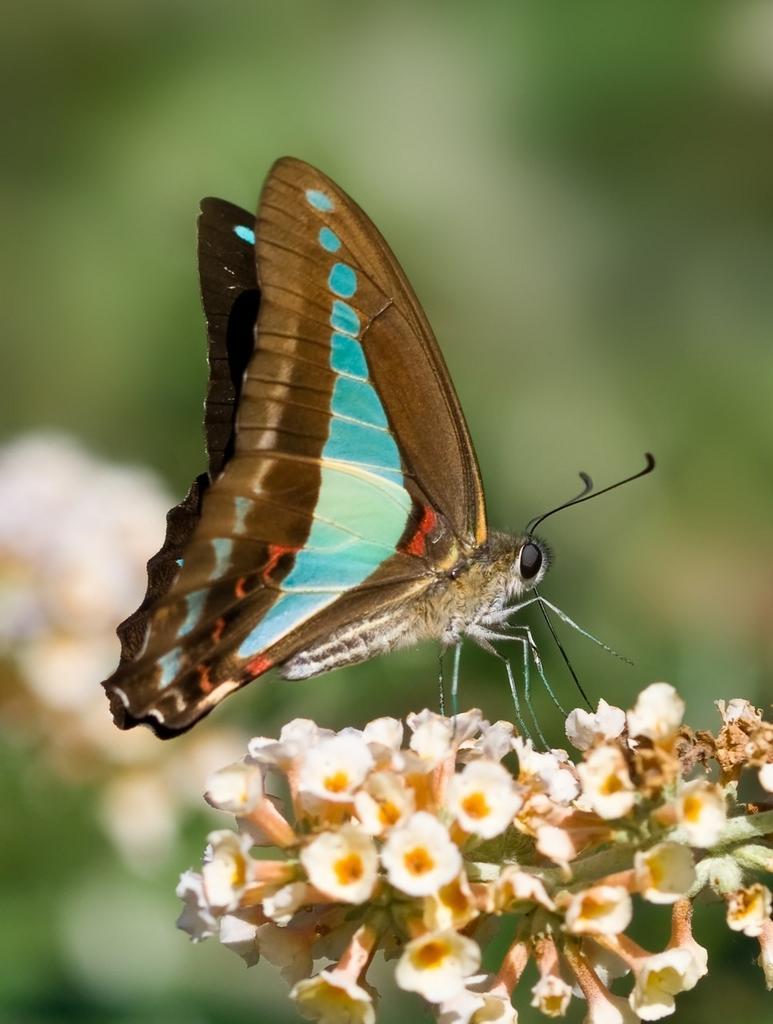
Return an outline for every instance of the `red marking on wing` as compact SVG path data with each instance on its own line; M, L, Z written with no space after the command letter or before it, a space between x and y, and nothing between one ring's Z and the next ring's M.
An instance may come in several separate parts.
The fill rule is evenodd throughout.
M428 534L434 529L437 524L437 516L433 508L426 504L423 508L422 516L415 532L405 547L405 553L418 557L425 557L427 553L426 542Z
M245 671L254 678L268 671L273 665L272 659L264 655L258 655L245 665Z
M245 597L247 593L245 589L245 577L241 575L237 580L234 587L234 595L240 599Z
M226 622L224 617L219 617L216 622L213 630L211 638L214 643L218 643L222 637Z
M211 692L214 687L209 675L209 667L205 665L198 666L199 682L199 686L202 693L207 694Z
M297 552L298 548L276 544L270 544L268 547L268 559L261 573L264 584L269 585L272 572L276 569L279 561L284 554Z

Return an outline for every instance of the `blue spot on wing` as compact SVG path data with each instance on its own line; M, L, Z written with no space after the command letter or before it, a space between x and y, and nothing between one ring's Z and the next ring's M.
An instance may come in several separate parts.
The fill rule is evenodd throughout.
M357 340L335 332L331 338L331 353L330 360L331 368L338 372L365 380L368 378L368 368L362 347Z
M161 670L161 674L159 682L160 687L166 687L172 682L179 672L182 660L182 648L175 647L157 661Z
M235 502L234 530L238 533L244 532L246 528L246 517L253 503L249 499L242 496L236 496Z
M357 289L357 278L355 270L346 264L338 262L334 264L330 271L328 279L328 286L332 292L344 298L349 298L353 296Z
M319 190L311 189L305 191L306 198L310 205L321 212L331 212L334 208L333 200L325 193Z
M319 234L319 242L326 251L333 253L337 252L341 246L341 242L337 235L329 228L325 226L320 229Z
M211 542L215 555L215 565L210 578L217 578L223 576L229 567L230 563L233 546L233 541L228 538L215 538Z
M384 430L334 417L331 421L329 436L323 451L324 458L386 469L395 472L402 472L398 450L392 435Z
M387 419L381 402L373 386L368 382L340 376L336 380L332 397L331 408L334 415L360 421L375 427L384 428L388 426Z
M239 225L234 228L234 232L239 238L248 243L254 245L255 243L255 234L254 230L244 225Z
M358 315L350 305L338 299L333 301L330 321L335 330L351 336L356 337L360 329L360 321Z
M178 632L179 637L185 636L193 630L201 618L208 591L206 590L200 590L189 593L185 598L186 608L186 617Z

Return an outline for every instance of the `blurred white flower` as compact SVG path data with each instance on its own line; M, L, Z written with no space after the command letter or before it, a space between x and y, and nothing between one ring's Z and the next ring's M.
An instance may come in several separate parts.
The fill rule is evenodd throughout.
M244 761L239 761L216 771L209 776L204 797L209 804L216 809L232 813L237 816L249 814L263 798L263 780L260 768Z
M634 857L635 878L637 889L646 900L655 903L673 903L687 892L696 880L693 852L687 847L671 842L661 842L644 851L637 851Z
M99 821L130 867L141 871L158 870L175 840L181 815L199 800L204 775L243 750L245 738L233 731L214 727L204 735L184 736L170 746L161 744L145 729L120 734L113 724L101 682L115 667L120 653L115 627L140 604L147 584L146 562L163 543L167 511L173 502L153 474L140 469L113 465L89 454L74 440L54 433L27 436L0 447L0 651L8 678L0 680L0 726L9 742L37 742L50 768L66 782L94 781L99 787Z
M532 997L530 1005L540 1010L540 1012L549 1017L565 1016L572 994L572 988L561 977L555 974L546 974L539 979L532 989Z
M566 926L569 931L578 934L615 935L625 930L631 921L633 909L630 896L626 889L620 886L598 885L584 890L571 896L567 903L565 914Z
M356 813L366 831L375 836L379 836L395 826L403 823L415 811L415 794L405 783L401 775L393 772L381 771L370 775L355 796L354 803Z
M675 996L694 987L698 979L693 957L687 949L672 948L646 958L635 970L635 986L629 998L630 1006L641 1019L646 1021L657 1020L674 1012L675 1006Z
M698 779L687 783L682 789L677 800L676 807L677 818L689 840L691 845L701 848L709 848L716 843L726 823L727 817L725 797L720 787L702 779Z
M394 829L389 833L381 853L381 857L389 882L404 893L413 896L426 896L435 892L458 875L462 867L462 859L458 848L452 841L447 830L437 818L425 812L417 812L405 824Z
M409 942L396 968L395 975L397 983L403 990L416 992L432 1003L442 1003L459 995L465 987L465 980L476 972L480 965L480 950L476 943L451 929L443 931L431 932Z
M681 725L685 708L684 702L670 684L659 682L646 687L640 694L633 709L627 713L628 730L632 738L643 736L655 742L665 742L673 738Z
M205 897L202 876L192 871L186 871L181 876L176 889L176 896L182 900L184 905L177 921L177 927L187 932L194 942L202 940L217 934L219 925L218 919L209 905Z
M727 924L733 931L740 931L750 937L758 937L762 934L765 923L771 916L771 890L766 886L758 883L731 893L727 900Z
M604 819L615 819L625 816L634 807L636 795L623 754L619 747L610 745L602 745L591 750L583 763L579 764L577 769L581 780L583 796L588 806Z
M347 903L362 903L371 895L376 882L378 870L378 854L371 836L361 828L354 825L345 825L334 832L325 832L316 836L302 851L301 860L310 881L318 890L333 899Z
M342 971L323 970L319 975L296 982L289 996L296 1004L300 1013L307 1018L333 1024L375 1024L375 1012L370 994Z
M209 853L202 870L205 896L211 908L219 911L236 909L240 897L251 881L251 876L249 852L252 845L250 838L226 829L211 832L208 837Z
M337 735L320 739L317 744L308 749L302 759L299 772L299 792L305 797L332 802L350 802L356 790L362 783L374 764L373 758L364 739L351 735Z
M590 749L594 744L615 739L621 734L626 724L626 715L622 709L609 705L602 697L599 701L596 713L579 708L573 710L567 717L565 730L567 737L576 749L583 751Z
M523 802L520 794L517 790L510 772L496 761L480 759L467 764L462 771L454 776L449 785L447 797L447 807L464 831L485 838L491 838L505 831Z

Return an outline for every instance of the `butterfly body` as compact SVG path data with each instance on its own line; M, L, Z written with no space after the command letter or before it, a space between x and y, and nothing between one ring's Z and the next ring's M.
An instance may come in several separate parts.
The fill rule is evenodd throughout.
M355 664L394 650L428 640L438 641L447 648L467 637L474 639L488 627L490 618L521 597L524 589L516 568L517 559L523 540L503 534L493 534L484 548L475 552L468 563L440 576L419 596L382 609L376 614L343 626L329 637L294 655L279 670L281 676L290 679L308 678L345 665Z
M428 638L449 645L468 635L485 646L490 640L489 620L501 622L504 609L544 576L548 556L534 539L489 532L476 457L456 394L430 327L394 255L362 210L333 181L305 163L286 157L274 165L264 186L257 217L221 200L204 199L199 224L199 267L209 343L210 379L204 411L209 467L169 516L165 545L148 565L148 590L142 606L119 627L121 663L105 685L117 725L124 728L145 722L164 738L187 729L232 691L273 668L288 678L304 678Z

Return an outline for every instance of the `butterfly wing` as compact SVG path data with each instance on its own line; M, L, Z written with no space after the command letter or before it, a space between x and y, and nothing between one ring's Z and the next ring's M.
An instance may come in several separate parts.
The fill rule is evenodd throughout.
M183 547L173 547L181 566L170 585L143 603L142 642L125 651L117 673L106 682L118 724L127 727L146 720L163 736L187 728L232 690L359 617L419 593L486 540L482 489L474 452L454 390L426 319L393 254L364 213L329 178L302 162L285 158L274 166L264 187L254 236L242 212L221 203L202 215L200 259L210 341L224 362L211 364L207 431L212 481L200 499L197 517ZM232 375L245 346L228 346L228 325L242 320L234 313L241 295L256 287L255 265L261 294L255 342L240 387ZM225 298L219 286L231 280L235 286ZM230 257L235 239L246 248ZM252 271L241 257L249 251Z

